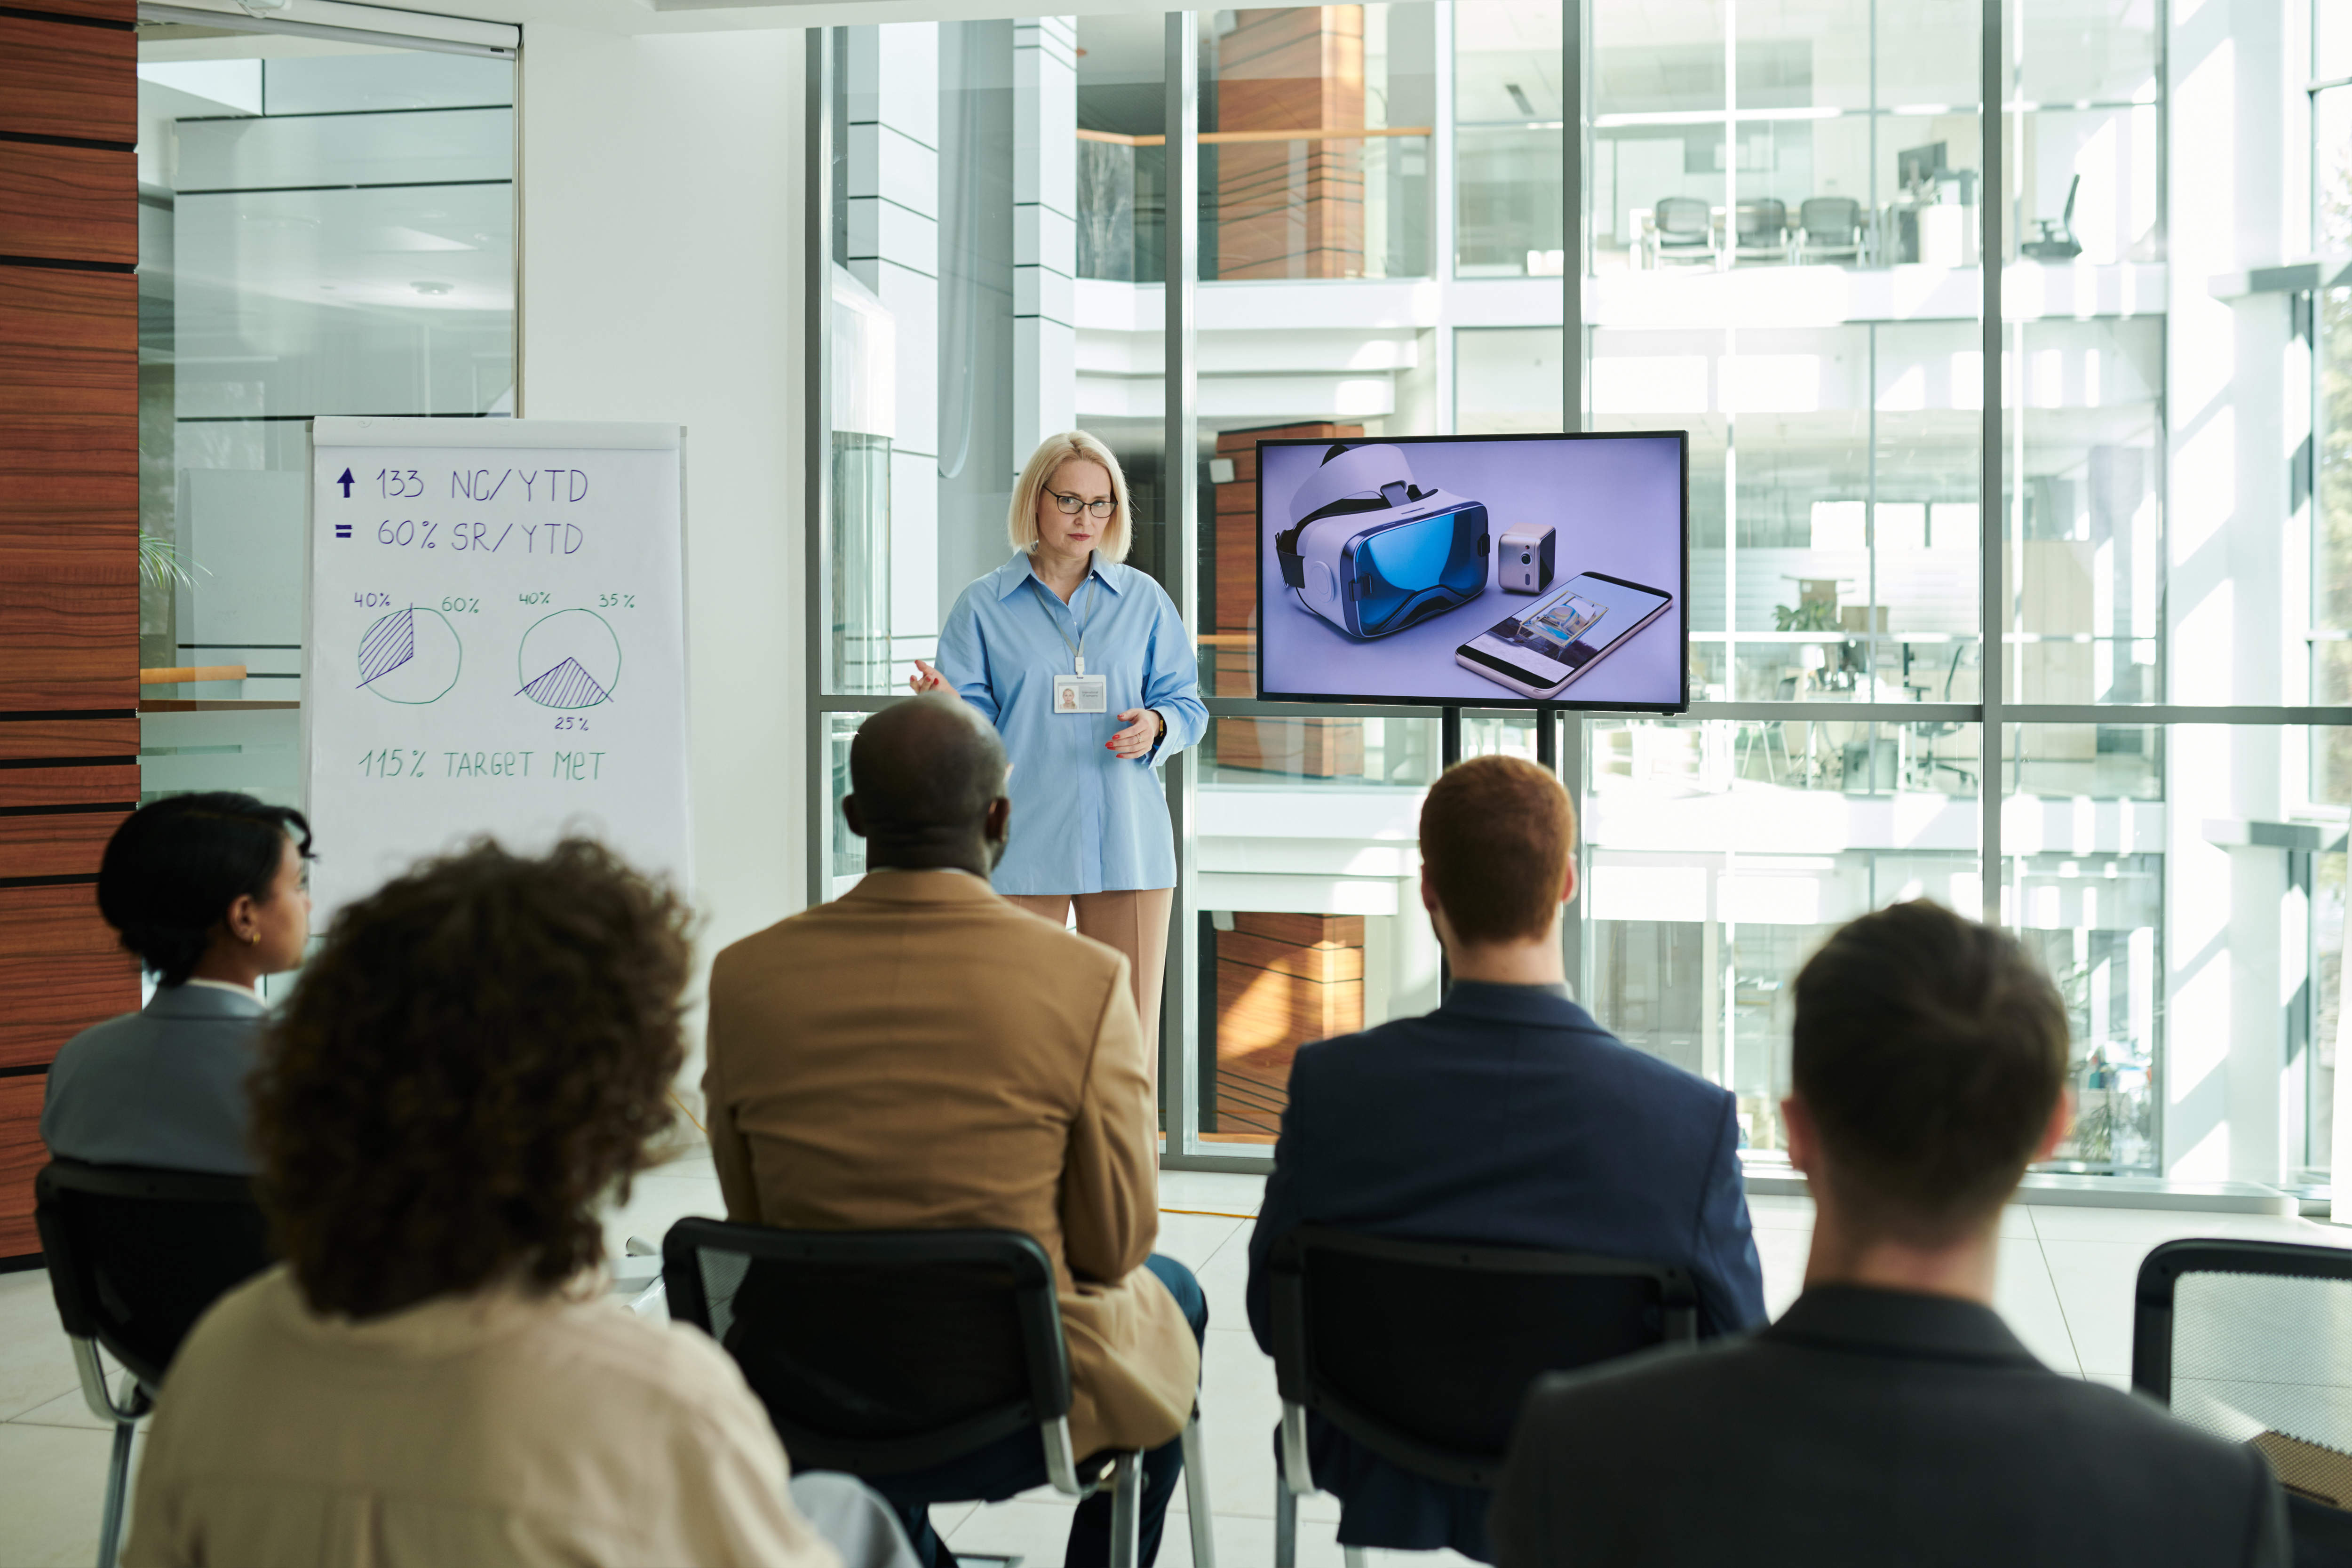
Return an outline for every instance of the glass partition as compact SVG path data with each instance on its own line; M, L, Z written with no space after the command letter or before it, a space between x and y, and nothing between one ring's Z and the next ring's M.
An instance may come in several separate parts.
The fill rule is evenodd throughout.
M1151 526L1175 460L1198 465L1197 553L1138 547L1165 583L1193 573L1195 647L1215 719L1179 803L1197 852L1192 1142L1171 1157L1244 1158L1273 1135L1299 1045L1435 1002L1436 956L1414 892L1418 801L1441 764L1436 713L1256 702L1255 443L1268 436L1351 441L1409 434L1679 428L1691 436L1691 713L1570 721L1591 874L1571 915L1578 994L1623 1037L1733 1088L1753 1157L1773 1159L1786 1085L1789 979L1835 923L1901 897L1982 910L1991 848L1994 903L2061 984L2082 1121L2055 1163L2075 1172L2262 1173L2272 1121L2282 1170L2324 1171L2330 1151L2344 831L2352 797L2352 524L2342 481L2350 288L2225 301L2242 325L2284 311L2289 383L2310 374L2310 443L2288 428L2280 557L2177 541L2168 471L2216 483L2246 437L2200 409L2167 416L2184 384L2224 393L2212 335L2176 332L2163 181L2171 128L2162 7L2011 0L1750 0L1737 6L1465 0L1202 14L1197 199L1171 209L1163 17L939 24L828 35L841 66L842 214L835 226L835 548L824 588L839 638L824 689L842 708L882 700L993 541L1020 418L1096 429L1129 461ZM2328 8L2297 3L2288 66L2310 66L2311 240L2321 256L2352 245L2352 81ZM1193 226L1197 449L1163 455L1165 257L1170 224ZM2277 1019L2221 983L2242 960L2287 994L2277 1072L2239 1073L2234 1052L2270 1049ZM1467 712L1462 752L1536 752L1526 717ZM2170 626L2217 628L2187 701L2174 700ZM1050 123L1074 153L1070 172L986 149ZM2271 529L2200 494L2181 500L2183 528ZM2275 682L2247 605L2286 605ZM2289 1085L2276 1109L2237 1103L2255 1080ZM1990 277L2000 279L2000 326L1985 331ZM1570 162L1584 208L1565 221Z
M230 788L284 804L299 804L307 420L320 414L499 418L515 413L514 66L510 59L143 24L139 41L141 533L151 548L141 612L142 797ZM170 680L175 670L217 679Z

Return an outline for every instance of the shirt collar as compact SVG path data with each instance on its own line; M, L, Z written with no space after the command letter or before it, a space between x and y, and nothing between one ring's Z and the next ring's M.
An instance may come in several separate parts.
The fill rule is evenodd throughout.
M1775 1341L1848 1352L2018 1367L2042 1366L1990 1307L1952 1297L1842 1285L1809 1288L1763 1334Z
M999 602L1009 597L1034 578L1029 552L1016 551L1006 564L992 573ZM1089 576L1116 595L1123 594L1125 567L1117 563L1104 563L1097 551L1090 563Z
M1590 1016L1570 999L1565 984L1512 984L1464 980L1454 982L1447 991L1439 1010L1442 1014L1518 1024L1591 1029L1596 1027Z
M268 1005L248 989L229 984L192 980L182 984L159 986L144 1010L159 1016L194 1017L258 1017L268 1015Z
M193 976L183 984L187 985L210 987L237 995L259 1000L258 994L255 988L201 977Z

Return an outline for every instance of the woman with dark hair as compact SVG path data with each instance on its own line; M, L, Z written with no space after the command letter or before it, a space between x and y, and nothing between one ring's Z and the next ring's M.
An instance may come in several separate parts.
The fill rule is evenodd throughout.
M236 793L209 793L170 797L138 809L117 829L102 858L97 889L100 911L159 985L144 1010L92 1026L63 1046L49 1072L40 1131L53 1155L94 1163L227 1174L248 1173L247 1080L256 1063L255 1044L268 1012L257 990L260 978L299 966L309 937L310 904L303 868L311 845L302 814Z
M752 1564L838 1568L838 1559L787 1494L788 1463L765 1414L725 1352L706 1337L643 1321L602 1295L599 1202L626 1186L669 1116L666 1094L683 1058L680 1000L690 958L686 910L593 843L570 839L541 858L517 858L488 843L421 867L342 910L268 1037L255 1089L258 1189L284 1263L230 1293L197 1325L182 1350L152 1419L124 1563L148 1568L222 1563L250 1568L474 1564Z

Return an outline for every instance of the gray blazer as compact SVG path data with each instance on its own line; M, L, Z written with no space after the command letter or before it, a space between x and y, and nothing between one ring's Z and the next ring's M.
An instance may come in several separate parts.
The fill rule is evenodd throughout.
M49 1070L40 1131L52 1155L98 1163L135 1165L199 1173L250 1174L255 1167L246 1142L249 1117L245 1083L257 1062L257 1039L268 1013L263 1002L215 987L194 984L160 988L144 1010L93 1026L65 1044Z

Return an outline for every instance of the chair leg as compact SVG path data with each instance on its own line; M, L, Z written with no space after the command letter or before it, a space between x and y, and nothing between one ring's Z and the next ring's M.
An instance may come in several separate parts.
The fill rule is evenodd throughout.
M127 1484L135 1422L120 1420L115 1426L112 1450L107 1477L98 1556L98 1568L117 1568L121 1525L126 1505Z
M1275 1568L1296 1568L1297 1552L1297 1500L1285 1480L1277 1475L1276 1482L1276 1498Z
M1112 1478L1112 1518L1109 1568L1139 1568L1139 1527L1141 1476L1140 1455L1130 1452L1118 1455Z
M1212 1510L1200 1419L1196 1412L1190 1419L1181 1436L1194 1568L1215 1568Z

